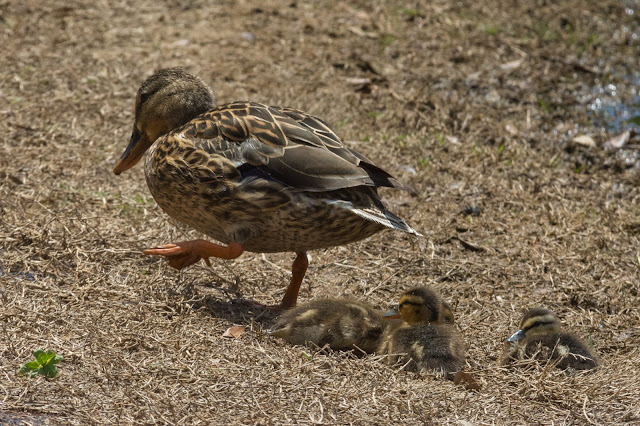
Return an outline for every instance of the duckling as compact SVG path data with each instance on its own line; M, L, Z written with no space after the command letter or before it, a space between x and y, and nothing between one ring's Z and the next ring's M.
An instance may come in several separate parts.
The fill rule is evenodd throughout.
M280 304L271 306L274 310L294 307L308 266L307 251L343 245L366 238L385 229L394 229L416 236L421 236L405 220L388 210L376 190L382 186L414 192L359 152L346 146L337 134L321 119L296 109L265 105L253 102L237 102L216 106L212 91L201 79L180 68L162 69L143 82L136 96L134 125L130 142L112 171L118 175L133 167L149 151L145 161L145 177L153 198L169 216L196 229L222 244L202 240L184 241L145 249L145 254L165 257L173 268L182 269L203 259L210 265L208 258L236 259L245 251L262 253L295 252L296 257L292 265L292 277Z
M365 303L352 299L338 299L326 298L312 301L285 312L277 321L274 327L268 334L285 339L289 343L297 345L305 345L312 344L319 347L327 345L334 350L359 350L365 353L373 353L379 348L383 331L398 328L403 323L395 313L383 315L382 312ZM439 310L442 321L453 324L454 316L450 305L442 301Z
M451 373L459 370L463 367L465 360L465 347L462 337L453 325L454 321L453 311L449 305L441 301L440 296L431 289L424 287L418 287L405 292L399 300L398 311L403 323L385 329L377 352L390 355L386 358L391 365L401 362L405 364L404 369L408 371L417 371L438 369L442 371Z
M555 314L547 309L539 307L528 310L524 315L520 323L520 329L505 341L507 345L499 363L505 366L517 360L534 359L552 361L557 368L564 369L587 370L595 368L598 364L597 358L581 340L572 334L561 331L560 324Z
M285 312L277 321L270 335L282 338L293 345L307 345L311 344L321 347L327 345L334 350L359 350L366 353L373 353L377 348L383 331L384 323L382 312L377 310L365 303L348 299L334 299L327 298L314 300Z

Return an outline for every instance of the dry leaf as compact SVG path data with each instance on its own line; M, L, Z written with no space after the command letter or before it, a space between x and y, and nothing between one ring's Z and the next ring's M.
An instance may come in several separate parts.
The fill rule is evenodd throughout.
M233 326L229 328L223 333L222 337L227 338L239 338L244 332L246 328L245 326Z
M367 84L371 83L371 79L369 78L349 77L350 78L346 78L346 82L350 84L358 85Z
M503 64L501 65L500 66L501 69L506 71L511 70L518 68L521 64L522 63L522 59L518 59L518 60L511 61Z
M576 136L573 140L574 143L585 146L590 147L595 147L596 145L595 141L589 136L585 135Z
M169 44L168 48L183 48L190 44L190 40L188 39L181 39Z
M454 236L449 238L446 242L449 242L453 240L458 240L465 249L476 252L482 252L487 251L487 248L469 242L464 240L457 236Z
M505 129L511 136L517 136L519 133L518 129L513 125L511 124L506 124Z
M463 371L458 371L454 377L454 384L459 385L463 385L466 389L471 390L480 390L481 386L473 377L470 373L467 373Z
M604 145L604 147L609 148L621 148L628 143L629 140L631 136L631 131L625 131L619 135L615 136L607 141Z
M456 145L461 145L459 138L455 136L448 135L444 138L450 143Z
M356 26L352 26L348 28L349 31L358 36L373 39L377 39L379 35L375 32L367 32Z

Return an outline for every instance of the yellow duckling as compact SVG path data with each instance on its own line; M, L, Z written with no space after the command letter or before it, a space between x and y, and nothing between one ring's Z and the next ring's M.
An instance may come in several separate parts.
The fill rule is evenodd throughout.
M282 338L293 345L307 345L311 344L321 347L327 345L334 350L359 350L366 353L373 353L378 347L384 326L383 312L377 310L365 303L354 300L344 299L318 299L287 311L279 318L270 334Z
M166 257L172 267L180 269L211 257L234 260L245 251L262 253L293 252L297 254L292 266L292 277L281 303L272 308L287 309L295 306L300 286L308 266L307 251L346 244L366 238L385 229L393 229L418 236L418 232L387 208L376 191L380 187L410 189L360 153L344 145L339 136L321 119L296 109L270 106L252 102L237 102L216 106L211 89L199 78L180 68L159 70L144 82L136 95L135 118L130 143L113 169L119 175L132 167L149 151L145 163L145 176L151 193L158 204L169 216L196 229L222 244L204 240L184 241L147 249L146 254Z
M547 309L538 307L527 311L520 322L520 329L507 339L508 345L500 360L501 365L508 365L518 360L535 359L553 362L556 367L562 369L572 368L578 370L586 370L595 368L598 364L597 358L579 338L567 332L561 332L559 321L553 312Z
M451 307L442 301L437 293L427 287L419 287L407 291L402 295L397 309L402 320L401 324L386 328L377 352L389 355L387 359L390 364L405 363L404 369L408 371L417 371L438 369L447 372L456 372L464 366L465 360L465 347L462 337L453 325L454 319Z

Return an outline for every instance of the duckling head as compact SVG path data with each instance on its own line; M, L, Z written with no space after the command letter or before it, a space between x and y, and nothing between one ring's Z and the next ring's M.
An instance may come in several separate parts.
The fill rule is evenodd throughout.
M559 321L553 312L545 308L534 308L527 311L524 315L519 325L520 329L507 339L507 342L515 343L529 336L539 334L547 334L556 333L559 331L560 327Z
M419 287L407 291L401 297L398 306L398 311L402 320L411 325L422 323L437 322L441 322L447 314L443 315L443 311L447 311L453 323L453 315L450 307L444 308L443 304L440 299L437 293L425 287Z
M442 302L442 306L441 319L442 322L450 324L454 324L455 322L455 318L452 307L446 302Z
M135 165L156 139L184 124L215 106L215 101L211 89L198 77L191 74L180 68L169 68L160 70L143 82L137 93L135 104L135 119L130 143L113 170L116 175L122 173Z

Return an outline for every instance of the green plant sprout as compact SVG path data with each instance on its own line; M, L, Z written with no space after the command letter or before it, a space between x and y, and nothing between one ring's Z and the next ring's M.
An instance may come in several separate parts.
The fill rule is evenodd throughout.
M44 351L40 349L36 349L33 353L35 360L24 364L19 370L19 374L24 375L29 375L30 377L34 377L40 374L48 378L52 378L56 377L59 371L55 365L64 359L61 355L57 355L52 351Z

